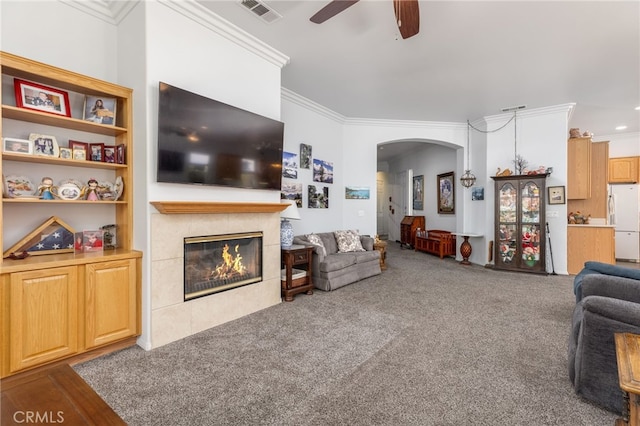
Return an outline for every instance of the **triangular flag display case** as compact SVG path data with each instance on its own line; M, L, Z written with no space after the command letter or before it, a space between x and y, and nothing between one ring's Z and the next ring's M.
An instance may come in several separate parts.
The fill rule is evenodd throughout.
M16 244L4 252L3 258L7 258L13 254L20 255L25 252L31 255L42 255L58 253L70 253L74 252L74 236L75 230L57 217L53 216L26 236Z
M121 182L122 193L117 198L93 200L76 197L40 198L31 191L24 196L12 197L7 194L0 199L0 242L4 256L0 261L0 378L30 373L43 366L63 361L71 364L134 345L141 332L141 298L142 252L132 248L133 222L133 124L132 89L0 51L1 84L0 133L7 138L23 138L32 133L51 135L68 151L70 140L98 142L121 148L122 161L110 162L83 157L62 156L55 150L46 156L0 149L0 176L11 173L30 179L47 176L55 183L76 179L82 183L98 177L108 182ZM98 229L107 222L118 230L117 247L94 253L74 253L74 228ZM46 108L34 109L24 104L35 97L32 92L16 90L25 80L37 87L46 87L54 98L73 100L66 114L58 114ZM90 97L113 100L116 120L108 124L85 119L81 106Z

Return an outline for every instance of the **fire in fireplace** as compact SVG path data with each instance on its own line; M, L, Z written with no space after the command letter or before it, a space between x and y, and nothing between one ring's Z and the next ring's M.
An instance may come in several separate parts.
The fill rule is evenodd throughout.
M195 237L184 238L184 301L224 291L262 281L262 232L250 232L248 233L219 235Z

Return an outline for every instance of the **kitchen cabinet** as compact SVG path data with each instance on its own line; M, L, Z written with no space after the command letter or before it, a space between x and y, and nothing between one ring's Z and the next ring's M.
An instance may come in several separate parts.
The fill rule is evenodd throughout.
M568 225L567 232L567 270L569 274L578 274L584 267L585 261L596 261L611 264L615 264L615 230L614 226L608 225Z
M640 180L639 172L640 168L639 161L640 157L637 156L633 157L625 157L609 158L609 183L638 183Z
M592 153L591 146L592 142L590 137L568 138L568 159L567 182L567 199L588 199L591 195L591 171Z
M495 186L495 239L496 243L494 249L495 269L539 273L546 273L546 231L545 226L546 180L547 174L540 175L494 176Z
M593 218L601 218L606 219L608 216L608 173L609 167L608 163L609 153L609 141L591 142L591 157L592 157L590 173L591 191L590 197L583 199L572 199L567 201L567 212L580 212L586 216L590 216Z

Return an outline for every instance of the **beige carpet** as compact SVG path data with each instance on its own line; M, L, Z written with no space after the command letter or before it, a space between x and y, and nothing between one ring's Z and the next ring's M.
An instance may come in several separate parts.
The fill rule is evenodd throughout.
M317 290L314 295L299 294L293 300L148 352L133 347L74 367L78 372L130 425L563 425L611 425L617 416L581 400L573 393L567 374L567 342L574 299L571 277L534 275L495 271L475 265L467 268L454 261L399 248L397 243L388 244L388 269L380 275L328 293Z

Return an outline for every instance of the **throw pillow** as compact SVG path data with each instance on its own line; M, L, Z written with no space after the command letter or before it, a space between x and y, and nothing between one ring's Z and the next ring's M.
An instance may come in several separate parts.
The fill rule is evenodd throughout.
M307 241L308 241L312 244L320 248L321 251L323 256L326 256L326 249L321 239L318 235L314 234L307 234L306 237Z
M338 252L350 252L365 251L361 244L360 237L356 231L350 230L344 231L335 231L334 234L338 247Z

